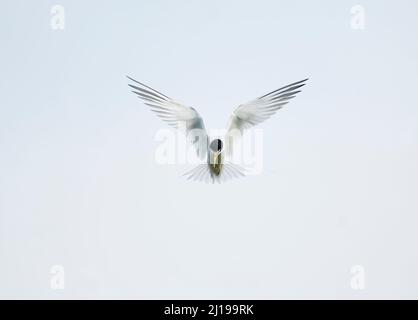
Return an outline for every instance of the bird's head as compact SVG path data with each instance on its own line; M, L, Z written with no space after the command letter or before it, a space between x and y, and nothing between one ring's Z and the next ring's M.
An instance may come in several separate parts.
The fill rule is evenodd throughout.
M221 153L223 149L223 144L222 140L218 139L214 139L210 144L210 150L214 153Z

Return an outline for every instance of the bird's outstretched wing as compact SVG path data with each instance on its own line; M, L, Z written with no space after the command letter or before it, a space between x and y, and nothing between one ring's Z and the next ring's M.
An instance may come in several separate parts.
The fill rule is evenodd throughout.
M301 91L300 88L305 85L308 78L285 86L244 104L239 105L232 113L227 129L226 139L226 146L229 157L232 155L234 142L238 137L242 135L243 131L264 121L269 118L285 105Z
M198 157L202 159L206 158L208 138L203 120L196 110L192 107L188 107L173 100L167 96L147 86L128 76L127 78L135 83L129 85L133 90L131 91L143 100L145 105L149 106L152 111L159 117L173 127L177 129L182 129L185 133L189 141L195 146Z

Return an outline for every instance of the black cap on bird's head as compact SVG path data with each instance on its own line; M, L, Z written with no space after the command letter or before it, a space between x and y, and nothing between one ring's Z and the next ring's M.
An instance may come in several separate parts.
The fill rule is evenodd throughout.
M210 144L210 147L211 151L216 152L221 152L223 148L223 144L222 140L218 139L214 139Z

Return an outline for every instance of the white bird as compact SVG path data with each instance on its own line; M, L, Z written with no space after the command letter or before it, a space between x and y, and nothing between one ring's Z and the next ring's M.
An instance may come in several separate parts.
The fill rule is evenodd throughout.
M255 126L269 118L285 105L301 91L300 88L306 84L306 79L287 85L246 103L240 105L235 109L230 117L226 135L224 139L226 146L222 140L217 138L210 141L205 128L203 120L199 114L194 108L186 106L177 102L165 95L145 85L130 77L127 78L134 82L134 84L129 84L135 94L161 118L171 126L177 129L183 129L191 143L195 146L196 153L202 160L206 158L206 162L199 165L195 168L185 173L188 180L211 182L221 182L233 178L241 177L245 175L245 169L231 162L225 160L225 156L230 157L233 153L235 140L230 137L237 137L236 132L241 136L244 130Z

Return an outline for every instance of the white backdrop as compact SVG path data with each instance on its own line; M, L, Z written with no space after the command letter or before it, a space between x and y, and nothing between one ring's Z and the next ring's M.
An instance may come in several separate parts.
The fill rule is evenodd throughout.
M0 18L0 297L13 298L418 298L418 197L418 100L415 92L418 78L418 5L416 1L241 1L68 1L9 1L0 1ZM209 128L223 128L231 111L239 104L297 80L311 78L301 94L264 125L264 170L262 174L220 185L188 183L178 177L188 166L161 166L154 161L156 131L166 126L128 90L127 74L199 110Z

